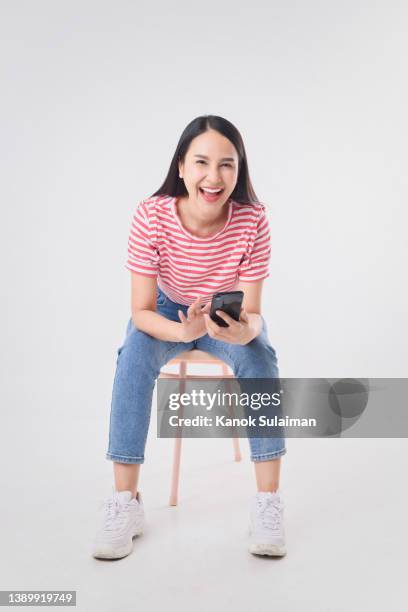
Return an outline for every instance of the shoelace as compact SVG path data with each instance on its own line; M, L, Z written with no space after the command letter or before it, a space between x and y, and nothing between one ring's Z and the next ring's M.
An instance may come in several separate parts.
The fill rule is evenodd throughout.
M115 497L108 500L105 504L105 517L104 530L113 530L121 526L126 522L127 518L127 513L129 513L129 503L120 503Z
M275 499L268 498L262 501L258 498L258 507L260 511L260 515L262 526L265 528L273 530L278 530L281 525L281 517L282 519L281 511L283 507L282 502Z

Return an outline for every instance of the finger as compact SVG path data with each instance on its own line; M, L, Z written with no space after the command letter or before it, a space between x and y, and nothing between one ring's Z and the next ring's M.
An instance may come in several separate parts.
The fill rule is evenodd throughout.
M201 311L201 303L202 297L200 296L199 295L195 302L194 306L195 314L198 315Z
M241 320L246 323L248 323L249 322L248 315L245 309L243 307L241 310L240 316L240 320Z
M236 321L226 313L224 311L218 310L217 309L216 314L225 321L227 322L230 327L237 327L238 323L237 321Z
M194 303L193 303L188 307L187 312L187 317L190 321L194 316Z
M178 310L178 314L181 322L184 323L187 321L187 320L183 312L181 311L183 310Z
M193 318L199 313L200 309L200 304L201 296L198 296L192 303L189 307L187 312L188 316L189 319Z
M208 302L208 303L201 307L201 313L209 313L211 308L211 302Z
M230 341L234 339L230 336L223 333L225 332L219 331L220 332L215 332L211 329L207 329L207 332L210 337L219 341L228 342L232 342Z
M217 337L221 333L221 328L210 318L209 314L203 314L206 324L207 330L213 334L212 338L213 337Z

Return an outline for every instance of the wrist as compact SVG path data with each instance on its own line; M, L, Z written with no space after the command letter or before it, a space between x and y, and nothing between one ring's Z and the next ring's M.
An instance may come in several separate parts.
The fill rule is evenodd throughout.
M199 336L193 337L191 334L191 329L189 334L188 331L182 323L178 323L178 328L177 341L182 343L186 343L190 342L194 340Z
M245 345L252 341L258 334L255 328L249 325L248 326L241 342L242 345Z
M241 342L241 344L248 344L258 336L261 330L261 329L257 321L255 325L251 321L248 325L245 331L244 336Z
M185 329L182 323L177 323L177 341L183 343L184 343L187 341L185 337Z
M262 320L262 316L258 313L248 313L248 327L246 344L250 342L255 338L261 333L263 324Z

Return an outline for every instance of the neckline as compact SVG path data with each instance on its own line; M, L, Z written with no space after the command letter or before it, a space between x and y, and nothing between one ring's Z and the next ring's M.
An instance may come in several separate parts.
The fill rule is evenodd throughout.
M227 202L229 207L228 216L224 226L215 233L205 238L199 237L191 233L184 227L178 214L177 207L177 200L179 199L177 196L172 198L171 205L171 209L174 217L176 221L182 232L190 238L196 240L205 242L212 240L217 237L225 231L229 224L232 216L232 211L233 209L231 197Z

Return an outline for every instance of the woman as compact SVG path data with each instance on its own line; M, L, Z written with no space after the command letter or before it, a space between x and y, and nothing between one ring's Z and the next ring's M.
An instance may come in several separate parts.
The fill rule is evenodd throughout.
M180 353L195 348L211 353L225 361L239 378L275 378L279 376L275 351L269 341L265 322L261 315L261 296L263 280L269 276L270 234L265 208L258 200L251 184L244 145L239 131L225 118L210 115L197 117L185 129L180 138L166 178L159 190L139 204L134 215L129 236L127 268L131 271L131 314L124 343L119 349L113 388L107 458L113 462L115 484L110 498L106 501L102 525L95 539L93 556L97 558L119 558L131 553L134 536L143 533L145 519L142 497L137 487L140 466L144 461L144 452L150 419L152 396L156 380L163 365ZM283 503L279 490L280 458L286 451L284 437L249 438L258 492L251 500L249 551L255 554L284 555L286 551L283 523ZM228 323L228 327L218 326L209 316L210 301L215 292L242 289L244 297L240 321L235 321L219 310L219 315Z

